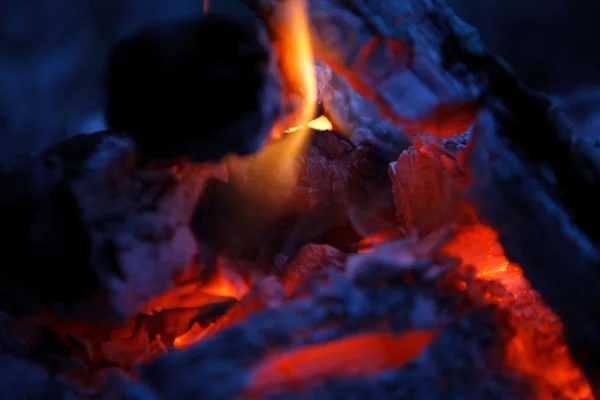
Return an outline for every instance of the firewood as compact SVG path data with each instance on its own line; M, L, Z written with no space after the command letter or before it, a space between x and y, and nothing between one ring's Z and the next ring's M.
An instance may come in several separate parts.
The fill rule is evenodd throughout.
M105 112L108 126L131 134L144 154L154 158L171 158L185 155L196 161L218 160L228 153L245 154L253 153L265 141L280 113L281 88L279 74L271 54L271 45L266 39L263 27L254 18L239 18L211 13L204 17L173 21L145 29L118 43L111 53L106 74L107 98Z
M389 170L395 200L396 214L400 229L406 234L412 234L416 232L420 235L425 236L459 220L466 214L463 192L468 182L468 176L459 164L454 154L444 148L434 140L408 149L402 153L396 162L390 164Z
M377 1L310 0L307 7L309 11L312 47L316 58L326 64L349 84L354 91L376 105L381 115L410 135L423 132L445 137L464 132L474 120L486 82L484 75L472 72L448 53L448 32L454 30L455 26L461 29L461 38L476 51L483 50L477 39L476 31L454 16L449 8L441 0L429 1L419 0L398 2L393 0ZM245 0L265 21L274 36L283 36L287 26L283 23L286 15L294 5L294 1L256 0Z
M337 74L325 63L320 62L316 64L317 78L320 85L320 99L323 104L324 113L332 123L335 130L343 133L355 144L369 143L377 153L388 162L395 161L399 153L409 147L410 143L401 129L380 117L377 105L373 102L362 96L354 90Z
M600 319L595 310L600 294L599 251L600 234L597 207L600 202L600 163L596 148L590 141L572 137L569 127L548 98L527 88L501 59L488 52L477 36L476 30L460 20L442 0L401 2L393 1L313 1L309 5L312 32L311 39L316 57L345 79L354 90L377 105L382 115L410 134L422 132L444 138L463 132L480 116L467 169L472 179L471 197L479 216L496 230L510 260L519 264L534 287L561 318L571 352L588 377L596 396L600 395ZM291 2L266 0L247 0L273 32L284 29L277 13L284 13Z
M559 193L565 191L579 192L578 180L556 181L557 176L565 173L580 174L580 178L592 181L600 178L600 171L591 174L584 169L568 171L568 163L550 168L552 154L550 148L547 154L548 159L531 160L532 152L525 150L524 144L514 140L512 149L503 142L509 134L488 114L481 117L470 157L469 169L472 179L470 197L480 217L497 231L507 257L519 264L527 278L547 303L560 316L570 352L586 374L596 396L600 394L600 317L596 310L600 297L600 251L590 235L585 234L585 226L577 225L577 219L586 218L593 220L596 213L591 207L576 208L560 200ZM576 151L573 146L564 146L562 157L580 160L586 155ZM552 136L552 131L544 130L545 135ZM547 143L553 140L549 138L539 143ZM517 119L524 114L513 114ZM587 201L594 197L591 191Z
M43 155L20 162L0 174L1 194L1 219L6 260L15 260L18 264L4 263L0 275L9 286L29 288L42 304L50 307L56 312L96 320L124 321L134 315L145 302L169 288L175 275L192 266L197 249L189 224L193 211L207 179L218 175L219 167L180 164L178 172L170 168L137 168L134 144L129 137L110 132L75 137L48 150Z
M405 388L423 398L439 399L456 397L483 398L491 392L499 399L522 398L523 383L520 378L503 370L502 348L511 341L510 325L505 323L497 309L469 300L471 295L458 288L460 283L449 277L453 266L444 261L432 259L430 252L436 248L438 239L428 244L412 239L406 241L390 242L368 254L358 255L348 261L346 274L334 268L317 272L320 279L308 276L301 296L280 306L253 313L236 325L229 327L185 350L170 352L144 368L141 383L152 390L158 398L195 398L228 399L234 397L253 398L249 392L256 383L254 379L269 358L324 345L341 346L346 339L351 342L364 334L385 337L391 333L399 340L414 330L420 330L437 336L420 357L406 366L388 367L371 365L369 357L357 351L356 356L364 365L356 367L374 371L358 379L347 379L322 365L328 371L311 386L289 388L285 381L273 382L262 389L267 397L278 394L283 398L330 398L333 392L350 393L351 388L378 398L412 398L400 395ZM447 279L458 284L446 287L443 282ZM412 277L417 283L408 282L407 277ZM446 380L454 384L439 385Z

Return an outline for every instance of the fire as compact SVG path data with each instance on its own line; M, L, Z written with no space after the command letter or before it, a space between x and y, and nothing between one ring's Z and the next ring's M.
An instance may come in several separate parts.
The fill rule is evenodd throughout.
M565 399L591 399L591 389L579 368L570 357L562 336L562 327L558 318L531 287L519 266L509 262L494 230L481 224L460 227L454 236L445 246L442 251L450 255L461 258L464 265L475 266L478 278L488 281L496 281L501 283L508 293L498 297L492 293L487 293L485 298L503 308L510 309L515 327L515 336L506 350L506 361L509 367L525 376L543 378L543 382L535 382L538 399L547 400L555 398L545 385L549 382L564 390ZM538 343L539 337L531 332L544 331L548 343Z
M314 130L323 131L328 131L333 129L333 126L331 122L326 116L323 115L313 120L307 124L308 127Z
M329 119L326 116L322 115L319 117L314 119L307 124L306 127L314 130L321 131L329 131L333 129L333 125ZM286 130L284 133L290 133L296 131L304 127L300 125Z
M316 109L317 93L317 86L313 55L311 46L307 8L304 0L289 0L279 9L281 13L278 17L282 45L278 47L282 73L286 81L300 97L301 106L297 116L297 128L291 131L280 140L270 144L261 149L255 157L260 165L264 176L263 181L271 187L279 188L282 193L275 199L269 199L272 207L277 207L271 201L282 200L288 192L296 186L298 170L296 164L300 155L305 151L310 136L309 122L312 118ZM310 123L314 126L321 127L326 122L318 119ZM280 130L281 126L274 129Z
M280 52L282 72L287 81L294 86L301 96L303 104L299 117L300 125L312 119L316 107L317 91L317 86L312 48L311 49L308 15L305 0L288 0L285 7L281 7L281 13L279 20L282 27L282 44Z

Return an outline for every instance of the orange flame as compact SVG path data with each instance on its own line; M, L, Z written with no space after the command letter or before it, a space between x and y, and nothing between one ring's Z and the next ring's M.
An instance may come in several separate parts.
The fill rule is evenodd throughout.
M280 10L281 14L277 16L281 39L281 67L283 75L289 84L300 94L303 103L298 119L298 128L287 134L284 138L261 149L256 156L264 175L264 181L270 188L275 187L281 191L278 198L282 200L295 186L298 178L298 171L297 164L299 156L305 151L310 135L310 130L307 126L307 122L311 120L316 109L317 93L317 86L312 49L310 39L308 16L305 0L287 0Z
M306 127L314 130L321 131L329 131L333 130L333 125L329 119L326 116L322 115L319 117L314 119L307 124ZM284 133L289 133L294 132L303 127L301 124L292 128L286 130ZM283 135L278 135L273 138L279 139Z

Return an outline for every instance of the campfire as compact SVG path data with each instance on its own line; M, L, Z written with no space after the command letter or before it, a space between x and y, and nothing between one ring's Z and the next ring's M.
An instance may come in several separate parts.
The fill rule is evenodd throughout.
M486 50L474 32L441 1L248 0L257 17L250 25L251 45L231 48L261 48L269 57L260 59L260 85L244 85L242 94L230 93L231 121L207 121L200 148L171 132L148 139L152 123L138 131L132 116L131 132L109 131L73 137L40 155L4 164L1 177L6 251L18 261L4 265L0 291L3 399L297 399L362 398L421 399L592 399L600 393L597 304L599 257L596 216L599 171L595 141L576 137L546 96L529 90L502 61ZM190 26L206 29L246 23L212 15L209 11ZM241 63L228 46L211 50L221 62ZM206 157L213 144L228 146L225 157ZM242 151L238 141L257 139L258 151ZM113 120L129 121L125 99ZM173 148L167 161L155 156L173 140ZM230 64L218 64L220 69L207 71L219 76ZM226 108L217 94L214 107Z

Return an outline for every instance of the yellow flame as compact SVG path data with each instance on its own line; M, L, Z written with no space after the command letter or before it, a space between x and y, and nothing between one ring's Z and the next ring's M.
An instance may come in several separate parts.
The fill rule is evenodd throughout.
M282 139L277 142L269 144L259 151L256 156L264 175L263 183L270 185L262 192L271 191L277 187L280 200L295 187L298 177L298 165L299 157L306 149L310 136L307 124L312 118L316 107L317 87L312 50L310 41L309 20L305 0L288 0L281 4L279 11L275 19L276 28L281 37L281 45L280 52L282 73L287 82L300 96L303 104L298 115L298 122L299 128L289 133Z
M301 96L304 104L300 116L300 124L304 124L312 119L315 110L317 93L317 87L310 36L309 19L305 0L287 0L282 7L277 19L277 25L279 25L282 38L281 56L283 72L286 78L295 88Z
M330 131L334 128L331 122L326 116L323 115L313 120L307 124L308 127L314 130L323 131Z
M333 126L330 120L325 116L324 115L312 120L305 126L308 128L319 131L329 131L333 130ZM292 128L286 130L284 133L289 133L294 132L298 130L303 127L303 125L299 125ZM280 138L281 136L277 137Z

